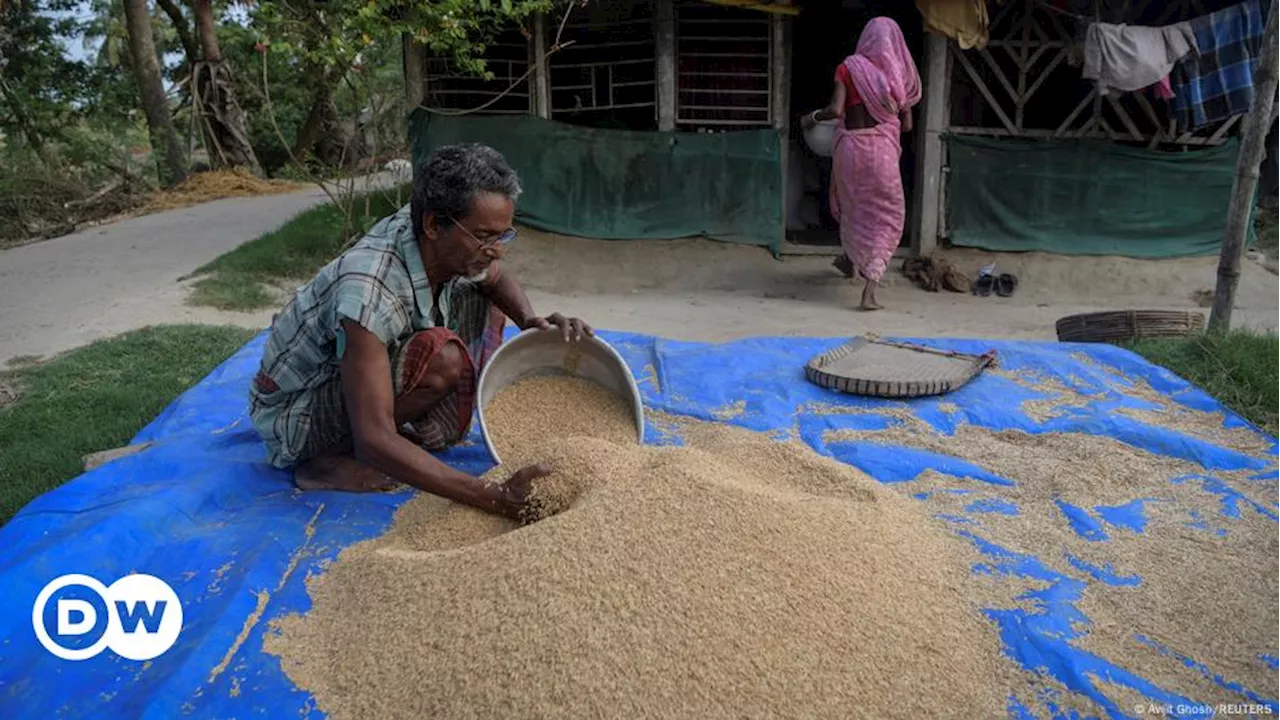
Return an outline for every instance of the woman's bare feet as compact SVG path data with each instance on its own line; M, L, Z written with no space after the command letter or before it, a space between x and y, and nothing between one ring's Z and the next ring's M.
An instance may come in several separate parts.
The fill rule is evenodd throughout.
M358 461L353 455L330 455L315 458L297 466L295 470L295 485L302 490L332 490L352 492L385 492L396 488L398 483L382 473Z
M862 311L874 311L883 308L876 300L875 295L876 284L868 280L864 287L859 308Z

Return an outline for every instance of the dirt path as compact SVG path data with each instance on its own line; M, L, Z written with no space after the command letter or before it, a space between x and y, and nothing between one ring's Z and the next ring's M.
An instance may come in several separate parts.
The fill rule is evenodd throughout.
M125 331L153 324L175 322L233 322L239 318L201 308L184 306L185 290L178 283L179 278L252 238L277 227L297 213L325 201L325 195L318 189L282 195L221 200L192 207L133 218L69 235L0 252L0 366L15 356L52 354Z
M759 249L695 240L637 243L609 243L523 231L507 261L525 284L536 307L576 313L602 327L651 333L673 338L718 341L750 335L837 336L867 332L912 336L1056 339L1054 325L1058 318L1075 313L1132 308L1198 309L1197 293L1212 295L1218 258L1212 257L1153 261L1111 257L1064 257L1040 253L1000 254L955 249L942 254L971 276L986 262L1020 278L1020 286L1012 299L921 291L894 270L886 278L887 286L877 295L887 309L872 313L855 312L858 291L830 267L830 257L786 257L778 261ZM1244 264L1234 324L1261 329L1277 329L1277 277L1252 262Z
M1022 278L1014 299L922 292L894 272L880 298L888 309L874 313L854 312L855 291L830 268L826 257L792 257L776 260L763 250L698 240L622 243L584 240L523 230L507 261L525 283L538 310L578 314L600 327L712 342L750 335L850 335L866 331L899 335L1054 339L1053 322L1063 315L1102 309L1197 307L1195 292L1212 290L1217 258L1153 261L951 251L947 256L967 273L990 261ZM257 328L267 326L273 312L229 313L184 305L189 286L178 278L326 199L319 190L277 196L228 200L132 219L45 242L0 252L0 367L15 357L50 355L128 330L167 322L227 323ZM1275 329L1277 318L1277 278L1256 265L1245 263L1236 321L1256 328Z
M277 228L302 211L328 201L326 193L318 187L294 193L224 200L132 218L46 241L0 251L0 370L14 358L51 355L120 333L152 325L174 323L234 324L261 328L270 322L272 312L230 313L184 305L190 286L179 279L241 244ZM343 181L343 192L361 192L402 182L404 178L384 172Z

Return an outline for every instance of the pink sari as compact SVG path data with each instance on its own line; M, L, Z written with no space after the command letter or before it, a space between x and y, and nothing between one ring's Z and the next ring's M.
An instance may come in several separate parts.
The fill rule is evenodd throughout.
M920 102L921 84L916 67L897 24L891 19L880 17L871 20L862 32L854 54L845 59L844 64L867 111L878 124L870 128L847 130L841 116L834 147L830 205L833 216L839 221L842 247L857 272L869 281L877 282L882 278L901 239L905 222L905 200L899 164L901 152L901 113Z

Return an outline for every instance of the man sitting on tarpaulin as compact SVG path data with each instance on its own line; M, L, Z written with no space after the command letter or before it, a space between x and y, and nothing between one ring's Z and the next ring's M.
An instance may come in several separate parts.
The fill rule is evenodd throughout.
M523 505L530 481L548 473L541 465L519 469L505 485L493 485L445 465L429 453L459 442L468 433L480 370L500 343L507 316L521 329L557 327L567 341L580 339L592 329L577 318L535 315L520 284L497 262L517 233L512 226L516 201L521 191L517 175L497 151L479 144L442 147L415 168L412 203L377 223L357 244L320 270L316 277L300 289L273 322L261 365L250 392L250 415L276 468L293 468L298 488L366 491L390 488L397 481L487 511L515 517Z

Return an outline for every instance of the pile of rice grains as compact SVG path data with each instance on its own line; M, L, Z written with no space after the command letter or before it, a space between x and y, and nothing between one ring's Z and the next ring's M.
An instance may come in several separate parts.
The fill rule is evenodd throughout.
M961 509L983 501L998 509L967 528L1000 545L1030 554L1064 576L1087 579L1080 567L1107 568L1119 581L1090 583L1080 599L1076 645L1184 697L1211 702L1248 702L1209 677L1214 673L1248 688L1274 688L1274 671L1246 659L1275 652L1276 534L1274 522L1247 509L1224 536L1190 527L1161 501L1149 503L1145 532L1111 528L1110 543L1091 542L1066 529L1059 503L1127 502L1146 493L1216 517L1217 498L1194 481L1170 485L1168 477L1204 470L1093 435L994 433L969 426L946 438L905 410L887 431L831 432L828 441L855 440L913 446L962 457L1016 483L1012 488L928 472L914 482L886 486L803 445L717 424L650 416L650 421L676 426L683 446L640 446L627 404L586 380L555 377L526 380L503 391L485 410L503 465L489 475L495 482L530 462L549 461L556 472L535 484L537 521L521 525L422 493L405 504L386 535L349 548L309 586L313 609L277 620L265 646L331 718L860 718L1007 717L1010 696L1031 707L1050 694L1061 711L1101 712L1088 698L1066 692L1046 675L1027 672L1003 654L998 631L982 608L1033 609L1044 580L970 569L990 559L935 514L940 506L910 498L924 491ZM1105 677L1087 676L1107 698L1129 709L1142 697ZM1166 648L1194 649L1211 674L1190 667ZM1257 500L1274 509L1274 481Z

